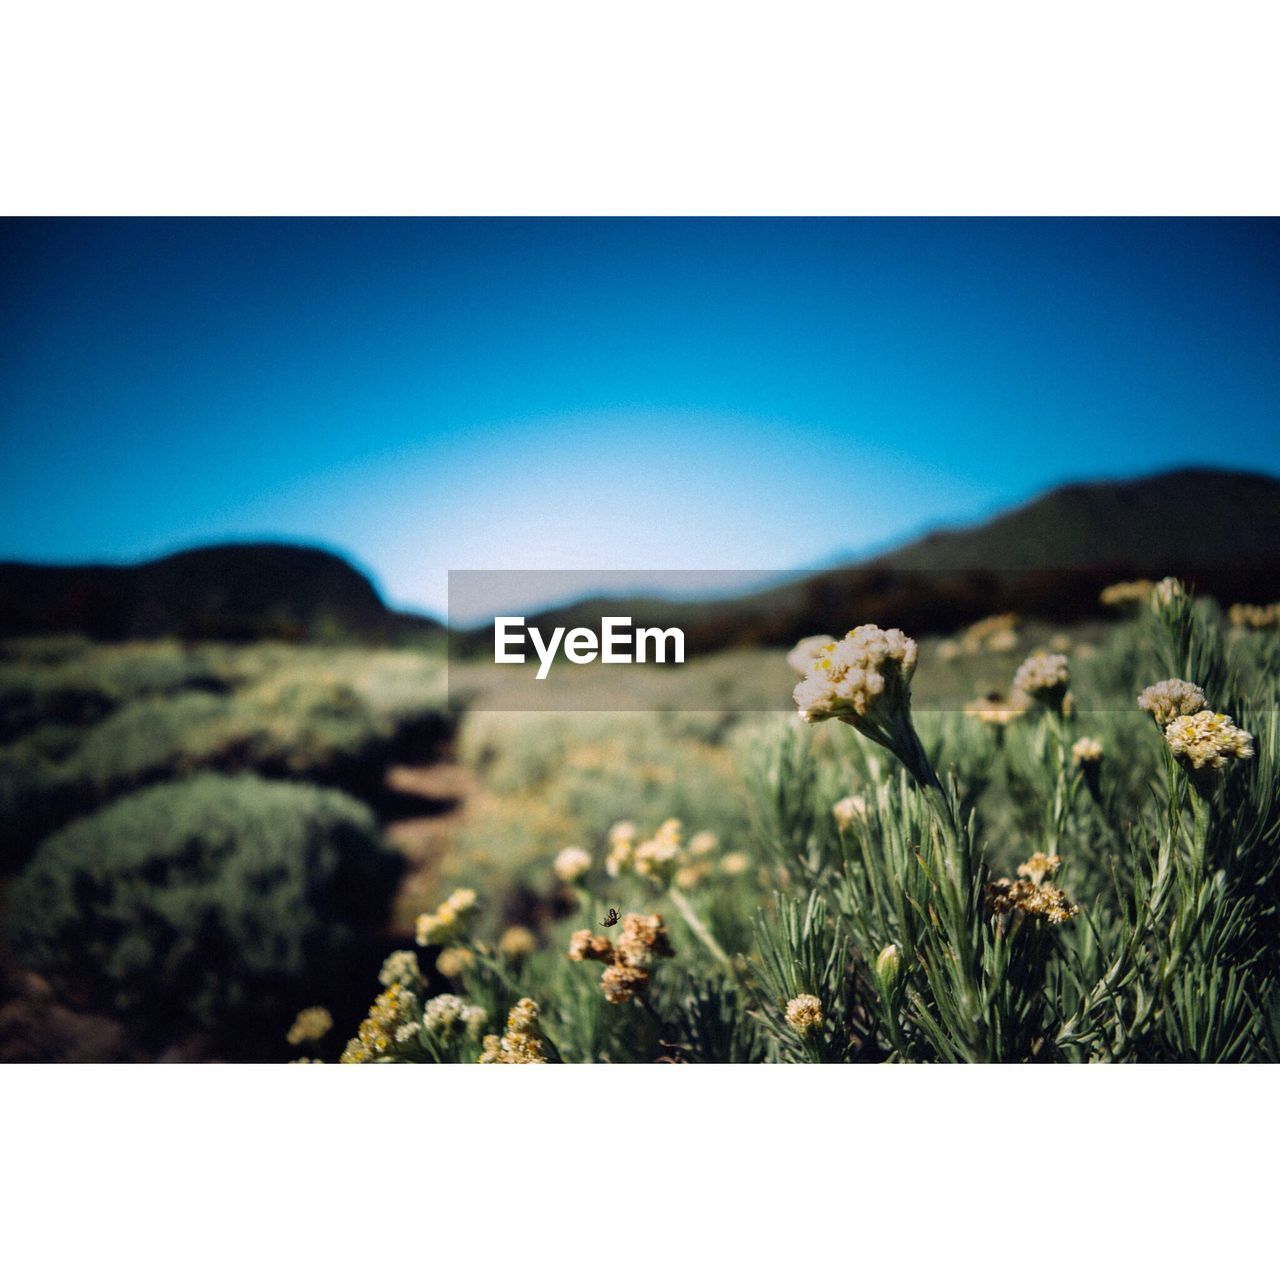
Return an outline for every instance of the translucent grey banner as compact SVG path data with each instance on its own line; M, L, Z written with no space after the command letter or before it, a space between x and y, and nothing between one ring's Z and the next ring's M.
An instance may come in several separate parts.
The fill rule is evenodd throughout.
M454 710L728 712L795 709L790 693L798 677L786 656L803 638L842 635L862 622L901 628L936 652L940 666L961 646L975 646L985 657L971 678L1007 682L1017 657L1051 642L1062 625L1101 623L1117 613L1100 599L1102 589L1120 577L1116 567L1055 572L919 571L869 565L816 571L668 571L660 570L450 571L448 700Z
M449 697L451 706L525 711L652 710L716 711L725 705L726 678L733 665L732 652L761 651L787 642L779 623L789 611L780 600L804 575L779 571L523 570L449 572ZM753 707L785 707L790 685L784 662L771 679L740 681L736 694Z

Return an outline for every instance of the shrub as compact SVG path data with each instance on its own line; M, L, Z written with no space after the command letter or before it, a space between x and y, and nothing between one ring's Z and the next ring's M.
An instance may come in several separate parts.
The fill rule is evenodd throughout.
M205 771L245 769L276 777L299 777L361 789L380 776L383 730L356 695L341 686L322 688L296 686L267 692L255 690L232 698L194 691L166 699L129 702L86 733L67 767L96 794L109 797L151 781Z
M172 642L99 646L90 646L70 640L60 647L52 638L43 645L4 649L5 661L0 662L0 742L11 742L41 725L53 724L80 727L96 724L124 701L197 689L222 691L226 683L217 675L206 657Z
M382 844L371 811L343 794L307 785L209 775L150 787L67 827L45 841L13 888L8 929L18 960L48 977L70 1002L118 1014L145 1028L209 1027L257 1015L281 1015L299 996L303 979L338 974L359 931L378 921L400 865Z
M21 866L38 841L59 824L60 817L71 805L70 786L62 770L35 752L0 748L0 870L12 870Z

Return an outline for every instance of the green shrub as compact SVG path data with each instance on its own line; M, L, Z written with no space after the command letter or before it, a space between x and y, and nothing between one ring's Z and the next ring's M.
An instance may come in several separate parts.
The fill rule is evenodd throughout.
M65 774L57 765L31 751L0 748L0 870L13 870L21 866L40 839L59 824L60 818L72 804L71 787Z
M57 671L44 668L32 669L14 666L0 667L0 742L11 742L43 724L84 725L94 723L108 713L114 704L113 698L100 688L83 680L61 678Z
M255 690L231 697L191 691L166 699L129 702L86 733L67 768L98 795L109 797L161 778L188 776L206 770L249 770L276 777L298 777L360 789L379 776L384 733L381 726L354 693L340 686L320 688L296 686L265 692Z
M308 785L209 775L148 788L70 825L45 841L12 889L9 936L19 961L49 978L71 1003L127 1017L141 1027L212 1027L257 1015L282 1016L299 997L303 981L338 975L358 934L379 922L400 863L382 844L371 811L345 795Z
M220 691L227 687L206 656L172 642L90 646L72 640L60 647L51 639L41 647L27 646L0 651L6 660L0 661L0 742L11 742L42 725L88 726L100 721L121 704L134 699L197 689Z

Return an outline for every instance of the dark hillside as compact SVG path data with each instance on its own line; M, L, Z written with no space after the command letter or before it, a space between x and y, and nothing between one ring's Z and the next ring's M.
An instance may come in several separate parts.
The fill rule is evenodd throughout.
M190 639L258 640L351 639L384 643L435 630L430 620L395 613L385 606L370 580L341 557L322 549L284 544L216 544L133 566L53 566L8 562L0 563L0 635L77 632L103 641L176 635Z
M676 602L648 599L586 601L533 618L544 631L551 625L597 625L602 612L629 615L640 625L682 626L691 653L758 644L789 645L798 637L870 621L923 634L953 630L990 614L1009 612L1063 623L1112 614L1098 603L1100 589L1116 580L1177 575L1222 601L1268 602L1280 598L1280 481L1265 475L1187 468L1130 481L1069 484L973 527L938 531L862 563L814 573L759 593L728 601ZM458 638L459 653L486 652L492 637L488 631Z

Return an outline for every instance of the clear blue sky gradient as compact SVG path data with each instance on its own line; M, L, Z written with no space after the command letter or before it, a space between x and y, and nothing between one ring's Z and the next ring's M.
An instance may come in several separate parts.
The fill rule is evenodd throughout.
M1066 479L1129 475L1190 463L1280 471L1280 224L1273 220L124 220L4 221L0 231L0 558L128 561L211 540L271 537L319 542L350 554L397 604L443 611L448 568L785 569L832 561L940 524L973 520Z

